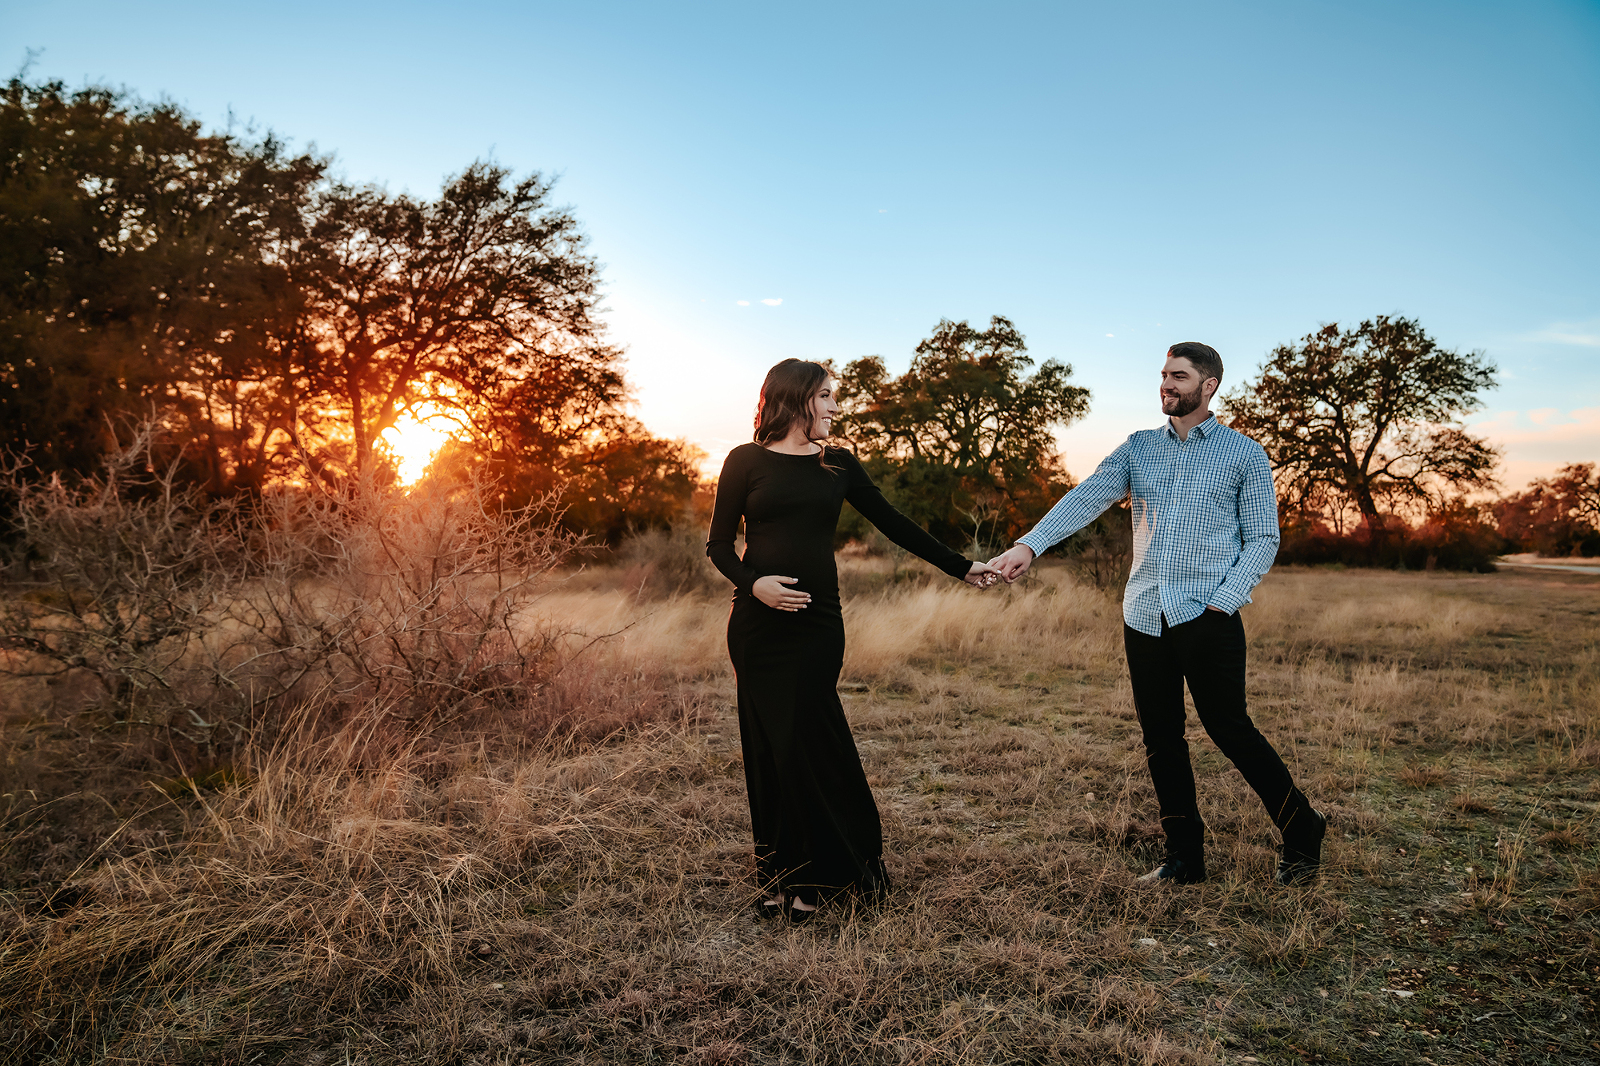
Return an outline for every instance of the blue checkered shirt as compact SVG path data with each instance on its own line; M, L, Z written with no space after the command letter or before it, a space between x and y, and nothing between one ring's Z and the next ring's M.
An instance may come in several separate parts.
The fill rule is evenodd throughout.
M1271 567L1280 539L1271 466L1260 444L1210 418L1191 430L1186 441L1180 440L1168 421L1158 429L1135 432L1099 465L1095 473L1071 490L1021 541L1038 555L1084 527L1118 501L1131 496L1134 560L1124 596L1124 619L1129 626L1149 635L1161 635L1163 614L1172 627L1197 618L1210 605L1232 614L1251 600L1249 593Z

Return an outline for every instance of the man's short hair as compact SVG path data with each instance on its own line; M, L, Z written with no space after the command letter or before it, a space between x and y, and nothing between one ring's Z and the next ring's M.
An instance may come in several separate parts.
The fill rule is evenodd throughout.
M1218 352L1210 346L1199 342L1181 342L1170 347L1166 356L1187 359L1200 374L1202 382L1209 378L1216 378L1220 382L1223 376L1223 362Z

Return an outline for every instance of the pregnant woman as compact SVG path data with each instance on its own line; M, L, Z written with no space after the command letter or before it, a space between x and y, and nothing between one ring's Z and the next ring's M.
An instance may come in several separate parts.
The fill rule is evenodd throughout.
M889 504L850 452L822 445L837 409L831 372L819 363L788 359L771 368L762 386L754 440L731 451L719 480L707 551L714 564L736 587L728 627L728 645L737 680L739 721L759 880L775 894L757 906L760 913L804 922L824 898L848 889L874 900L888 891L880 819L837 693L845 641L832 540L845 499L891 540L954 577L984 588L995 581L992 570L945 547ZM746 549L742 559L734 549L740 518L746 523Z

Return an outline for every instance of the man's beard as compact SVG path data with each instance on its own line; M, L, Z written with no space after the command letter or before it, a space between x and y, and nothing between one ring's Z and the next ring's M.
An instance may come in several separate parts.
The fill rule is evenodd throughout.
M1163 395L1163 408L1165 413L1172 417L1182 418L1198 409L1201 403L1202 395L1201 385L1197 385L1195 389L1189 393L1180 392L1175 396ZM1168 403L1173 404L1173 409L1167 410Z

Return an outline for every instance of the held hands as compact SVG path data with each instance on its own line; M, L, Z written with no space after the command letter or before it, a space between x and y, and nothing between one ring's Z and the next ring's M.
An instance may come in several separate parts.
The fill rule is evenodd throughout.
M977 588L986 589L999 582L1001 575L988 564L974 561L968 571L963 580Z
M798 578L786 576L770 575L758 579L752 586L752 592L761 602L774 609L791 612L799 611L809 604L811 597L809 593L783 587L797 582Z
M784 587L797 582L797 578L779 575L769 575L758 579L752 586L752 592L761 602L775 609L790 612L796 612L806 607L811 601L811 594ZM997 583L1002 576L988 564L974 561L962 580L978 588L987 588Z
M994 569L1007 584L1012 583L1030 568L1035 556L1031 548L1019 543L990 561L988 565Z

